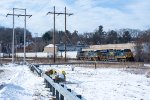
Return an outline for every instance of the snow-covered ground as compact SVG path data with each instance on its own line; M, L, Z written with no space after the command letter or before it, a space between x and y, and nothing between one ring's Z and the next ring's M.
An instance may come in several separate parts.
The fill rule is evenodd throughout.
M127 69L107 68L100 68L96 69L79 67L75 66L74 71L72 71L73 66L57 65L59 66L50 66L45 65L39 67L44 71L48 70L53 68L59 70L65 70L67 74L66 77L67 83L66 81L66 86L70 88L78 94L81 94L85 99L90 100L150 100L150 78L148 78L143 74L133 74L128 71L123 71ZM46 89L43 81L44 79L40 77L39 77L30 71L28 67L24 65L15 65L10 64L6 65L0 66L0 100L48 100L51 98L51 94L48 89Z
M67 72L67 76L66 77L70 84L66 84L66 85L77 93L82 95L85 99L90 100L150 100L150 78L145 78L147 77L143 74L144 75L138 74L134 74L123 71L127 69L113 69L103 68L95 69L87 68L75 67L75 69L76 70L72 71L72 67L68 66L41 66L40 68L45 71L52 68L59 70L61 69L66 71Z
M45 87L43 78L39 77L31 72L27 66L15 65L7 64L9 65L0 66L0 100L49 100L51 98L51 94L50 93Z

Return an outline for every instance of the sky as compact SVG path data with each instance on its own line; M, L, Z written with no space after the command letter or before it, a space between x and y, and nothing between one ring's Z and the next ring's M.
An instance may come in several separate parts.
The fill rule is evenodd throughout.
M138 29L144 30L150 28L150 12L149 14L150 8L150 0L1 0L0 3L0 26L8 27L12 27L12 16L5 17L7 13L12 13L12 8L26 8L27 10L27 14L32 15L32 17L31 18L27 18L27 29L33 33L33 36L36 35L40 36L47 31L53 29L53 15L46 15L48 11L53 12L53 7L56 6L56 12L64 12L64 8L66 7L68 13L73 13L73 15L71 16L67 16L67 30L71 31L72 33L75 29L76 30L80 33L91 32L95 31L98 27L99 25L103 25L105 31L111 30L115 30L123 28L127 28ZM62 15L57 16L56 14L56 29L59 30L64 30L65 17L66 16ZM24 17L15 17L15 27L24 27ZM16 10L15 11L16 14L24 14L24 11Z

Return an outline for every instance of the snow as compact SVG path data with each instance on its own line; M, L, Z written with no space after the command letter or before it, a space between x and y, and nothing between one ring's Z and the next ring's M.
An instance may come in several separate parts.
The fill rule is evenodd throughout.
M46 99L51 98L51 96L50 92L46 90L44 85L43 78L39 77L38 77L30 71L28 67L24 65L20 66L21 65L14 65L8 64L10 65L5 65L1 67L0 68L1 72L0 73L0 100L31 100L35 99L46 100Z
M80 81L76 84L73 84L69 85L67 85L78 93L82 94L85 98L88 98L88 100L94 100L94 98L97 98L99 100L109 100L110 96L111 98L111 100L116 100L122 98L122 100L132 100L136 99L139 100L141 99L148 100L150 97L148 94L150 93L150 79L148 82L147 78L143 77L140 75L136 75L119 71L115 69L100 69L94 70L88 69L87 68L86 73L83 68L82 71L80 68L75 70L77 74L75 74L75 72L72 73L68 76L74 77L74 79ZM93 95L90 95L91 94Z
M98 69L73 66L67 65L40 65L42 66L38 67L44 71L50 70L48 69L65 70L66 72L66 78L67 82L64 84L69 88L70 88L75 92L78 94L82 95L86 100L149 100L150 98L150 78L147 78L145 74L134 74L129 71L128 70L127 72L125 68L96 68ZM6 65L0 66L0 100L48 100L52 98L51 93L46 87L45 89L44 80L42 77L38 77L36 74L32 73L26 65L18 65L8 64ZM74 71L72 71L72 68L74 68Z
M50 48L55 46L52 44L50 44L46 46L46 47ZM55 47L57 47L56 45Z
M119 69L105 68L93 69L89 68L75 67L75 71L72 71L72 70L71 66L65 66L61 65L63 66L41 66L40 68L44 71L45 71L52 68L60 70L61 69L66 71L67 75L66 76L66 80L71 84L66 84L67 86L68 87L75 91L77 94L81 94L85 99L90 100L121 100L149 100L150 98L150 78L146 78L146 76L144 75L138 74L134 74L123 71L126 69Z

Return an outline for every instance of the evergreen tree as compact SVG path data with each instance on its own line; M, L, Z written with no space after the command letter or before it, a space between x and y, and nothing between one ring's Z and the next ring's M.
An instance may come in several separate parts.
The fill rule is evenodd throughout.
M122 37L124 43L130 42L131 40L131 36L129 32L130 31L125 31L123 35L123 39Z
M42 39L47 43L47 42L52 40L53 38L52 37L52 33L53 35L52 31L48 31L46 32L42 35Z
M104 44L105 42L105 32L103 30L103 26L101 24L98 29L98 31L97 29L93 36L93 40L94 44Z
M116 31L112 30L110 31L109 31L107 36L107 40L106 40L108 44L111 44L109 43L114 44L118 42L118 36Z

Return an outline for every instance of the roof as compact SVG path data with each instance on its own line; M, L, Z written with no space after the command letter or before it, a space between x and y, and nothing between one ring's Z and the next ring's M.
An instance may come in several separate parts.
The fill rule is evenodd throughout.
M122 44L112 44L98 45L91 45L90 48L86 49L83 49L83 51L97 50L101 50L110 49L134 49L135 45L134 43L126 43Z
M53 47L55 46L52 44L50 44L45 47L50 47L48 48ZM55 47L57 47L56 45Z

